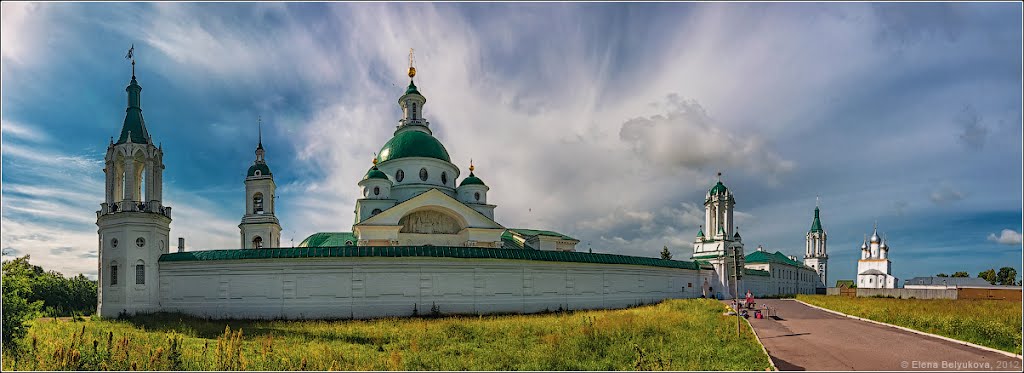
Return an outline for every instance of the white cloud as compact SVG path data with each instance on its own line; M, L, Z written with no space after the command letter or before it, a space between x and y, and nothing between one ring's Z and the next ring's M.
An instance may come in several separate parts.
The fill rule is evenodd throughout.
M964 199L967 194L955 188L947 183L943 183L940 187L932 192L929 196L931 201L937 204L943 204Z
M1022 242L1022 234L1013 230L1007 229L1003 229L998 237L994 233L990 233L987 239L1001 244L1008 245L1020 245Z

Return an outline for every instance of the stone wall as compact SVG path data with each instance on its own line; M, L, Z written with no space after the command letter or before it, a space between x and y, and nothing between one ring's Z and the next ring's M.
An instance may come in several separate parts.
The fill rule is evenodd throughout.
M958 289L908 289L904 288L888 289L879 289L857 288L856 291L857 297L890 296L896 298L908 299L912 297L916 299L958 299Z
M494 259L466 259L423 257L345 257L341 258L284 258L270 259L160 262L160 310L217 318L280 318L299 319L366 318L413 315L414 309L420 314L429 314L434 306L443 314L529 313L560 309L601 309L622 308L641 303L651 303L670 298L700 298L702 282L715 278L713 271L619 264L575 263Z

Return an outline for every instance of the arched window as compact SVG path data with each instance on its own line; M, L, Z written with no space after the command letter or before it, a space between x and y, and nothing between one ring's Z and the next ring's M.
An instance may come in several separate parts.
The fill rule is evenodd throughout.
M252 242L253 244L253 248L255 249L259 249L263 248L263 239L259 236L255 236L257 237L254 237Z
M380 194L380 188L377 186L376 185L373 189L373 192L375 196Z
M110 265L110 285L117 285L118 281L118 264L116 261L112 261Z
M264 210L263 207L263 197L262 193L255 193L253 196L253 213L256 214L262 214Z
M428 178L428 172L426 168L421 168L421 170L419 172L419 177L422 181L426 181Z
M145 265L143 261L139 260L136 265L136 284L145 284Z
M396 171L395 178L397 182L402 182L404 179L404 171L400 169Z
M442 172L441 176L441 180L443 185L447 185L447 177L446 172Z
M416 102L412 103L412 110L411 117L413 120L417 119L416 116L417 118Z
M475 192L474 195L476 201L479 201L481 197L481 196L479 192Z

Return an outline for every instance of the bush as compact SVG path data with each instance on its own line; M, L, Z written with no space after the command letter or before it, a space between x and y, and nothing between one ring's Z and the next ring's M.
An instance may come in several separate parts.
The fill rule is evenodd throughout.
M24 267L19 265L20 258L13 261L3 261L2 316L2 345L4 349L13 353L18 354L18 342L29 332L27 322L37 315L42 305L42 301L31 301L25 297L30 291L30 285L29 280L30 272L26 271ZM27 255L23 261L27 263Z

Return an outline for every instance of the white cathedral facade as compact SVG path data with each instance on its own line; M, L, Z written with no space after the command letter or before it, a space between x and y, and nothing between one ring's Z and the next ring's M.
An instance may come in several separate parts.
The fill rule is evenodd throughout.
M861 246L861 256L858 261L857 276L857 281L856 283L858 288L894 288L898 287L898 278L892 275L892 264L889 258L889 247L883 238L878 235L876 225L869 241L865 239Z
M106 194L97 216L99 243L99 315L106 317L143 312L167 311L219 318L361 318L408 315L437 306L444 313L538 312L543 310L617 308L671 298L726 297L751 291L758 295L818 293L827 283L827 238L816 207L803 261L761 248L747 255L734 221L735 198L720 180L705 194L705 224L698 230L690 260L684 261L575 251L578 239L550 230L505 227L496 221L495 206L487 197L489 189L470 164L464 178L422 113L427 100L412 81L416 69L409 67L410 84L397 102L402 114L391 139L387 140L363 177L355 183L361 192L355 204L354 220L349 231L314 233L293 248L280 247L282 226L276 214L276 186L259 133L254 160L244 176L245 208L239 224L239 249L186 251L180 242L177 252L170 252L171 207L162 205L163 148L154 144L142 115L141 88L136 79L133 65L126 114L119 137L109 143L105 160Z

